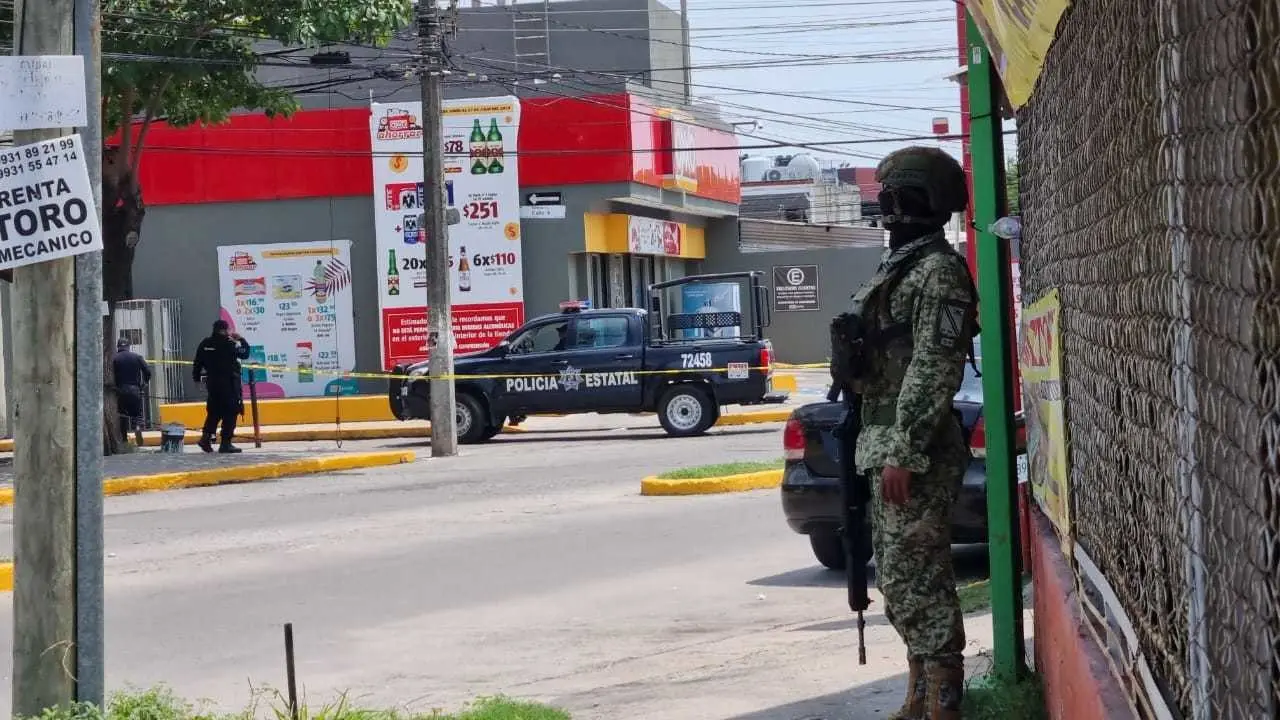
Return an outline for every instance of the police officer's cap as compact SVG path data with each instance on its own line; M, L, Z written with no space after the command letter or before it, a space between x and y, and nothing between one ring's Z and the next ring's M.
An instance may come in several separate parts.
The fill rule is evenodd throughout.
M931 210L945 222L952 214L967 209L969 199L965 174L959 162L949 154L941 149L921 146L912 146L892 152L880 162L876 170L876 181L886 188L898 188L913 187L924 191L929 198Z

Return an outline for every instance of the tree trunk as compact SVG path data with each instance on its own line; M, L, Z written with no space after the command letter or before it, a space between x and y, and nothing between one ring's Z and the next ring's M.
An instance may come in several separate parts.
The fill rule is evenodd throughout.
M103 323L104 371L103 425L104 455L118 454L121 448L120 417L111 361L115 347L114 311L116 303L133 298L132 265L145 211L141 190L127 160L121 157L118 148L108 148L103 155L103 296L109 305L109 312Z

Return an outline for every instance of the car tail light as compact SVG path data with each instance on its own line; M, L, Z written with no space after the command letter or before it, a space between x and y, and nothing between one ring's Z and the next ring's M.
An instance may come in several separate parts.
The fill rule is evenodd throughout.
M972 450L980 451L985 450L985 422L983 417L979 416L972 429L970 439L970 446ZM1015 417L1014 427L1015 431L1014 446L1015 454L1025 452L1026 446L1026 429L1024 416L1020 414Z
M788 419L784 427L783 436L784 460L803 460L806 443L803 427L798 420L793 417Z
M759 367L763 368L767 376L768 375L772 375L773 371L772 362L772 353L771 346L767 344L761 349L759 359Z
M970 437L970 444L971 450L978 451L985 451L985 424L983 416L979 416L976 421L972 429Z

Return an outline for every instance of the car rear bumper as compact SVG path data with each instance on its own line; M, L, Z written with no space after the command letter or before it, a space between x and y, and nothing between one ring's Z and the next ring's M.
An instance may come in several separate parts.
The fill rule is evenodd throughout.
M786 522L794 532L805 535L823 531L835 532L840 526L840 489L838 479L812 475L803 462L789 462L786 466L781 487L781 501ZM981 459L974 459L967 469L958 500L951 513L952 544L974 544L987 542L988 537L986 517L985 464Z
M411 379L407 375L407 368L403 366L395 366L388 387L388 395L389 405L393 416L400 420L421 419L429 418L429 399L427 395L427 388L424 383L411 383Z

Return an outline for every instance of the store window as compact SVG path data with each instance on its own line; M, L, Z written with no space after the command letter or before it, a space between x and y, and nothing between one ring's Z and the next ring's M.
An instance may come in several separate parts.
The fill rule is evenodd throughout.
M649 285L686 274L681 269L682 259L668 258L647 255L586 253L577 257L582 258L587 294L594 308L648 307Z

